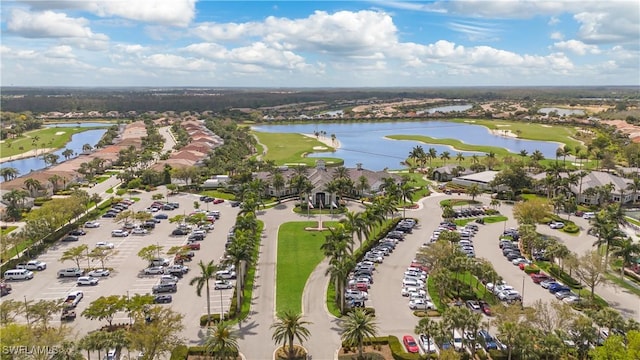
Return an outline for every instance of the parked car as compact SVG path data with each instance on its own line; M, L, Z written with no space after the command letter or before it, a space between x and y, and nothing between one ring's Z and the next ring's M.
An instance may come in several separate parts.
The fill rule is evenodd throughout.
M155 259L151 259L150 262L151 266L169 266L170 263L169 259L161 258L153 258Z
M193 242L189 242L184 246L187 248L191 250L199 250L201 249L201 245L198 243Z
M562 229L564 227L564 223L562 222L552 222L549 224L550 228L555 229Z
M89 276L81 276L83 277L79 277L76 282L78 286L93 286L98 285L99 280L96 278Z
M231 289L233 288L233 284L226 280L216 280L215 282L214 289L217 290L227 289Z
M61 239L62 242L72 242L79 241L79 237L74 235L68 235Z
M533 282L537 284L539 284L544 281L555 281L555 279L546 274L542 273L532 273L530 276Z
M235 271L227 270L216 271L216 278L221 279L235 279L236 277L236 273Z
M492 314L490 306L486 301L481 301L479 302L481 309L481 311L487 316L492 316Z
M79 277L84 275L84 271L82 269L76 268L65 268L67 269L62 269L58 271L57 276L60 277Z
M157 295L155 296L153 302L156 304L172 303L172 296L167 294L163 295Z
M111 232L111 236L114 237L126 237L130 234L126 231L121 229L116 229Z
M155 214L154 217L156 219L168 219L168 215L164 213L157 213L159 214Z
M101 241L99 242L97 242L95 247L97 248L106 249L114 249L115 245L113 243Z
M84 225L85 228L96 228L100 227L101 224L99 222L95 221L86 221Z
M68 294L63 303L63 307L66 308L75 308L83 298L83 292L81 291L73 291Z
M481 312L482 310L482 309L479 302L474 300L467 300L466 303L467 307L472 311L477 312Z
M86 232L84 230L80 229L76 229L69 232L69 235L80 236L86 235Z
M494 350L498 350L498 346L494 338L493 337L488 331L483 329L484 330L479 330L477 334L477 338L480 344L481 344L485 351Z
M173 264L165 268L165 274L169 274L182 276L182 275L187 273L189 271L189 267L182 265L177 264Z
M177 290L177 284L175 283L169 283L165 284L158 284L152 287L152 292L153 294L171 292L176 292Z
M428 354L434 354L438 352L438 350L433 337L427 337L426 335L422 334L420 335L419 336L419 342L424 352Z
M350 300L367 300L368 298L368 294L367 292L351 289L347 289L345 292L345 299Z
M181 236L190 234L188 229L178 228L176 229L174 229L171 234L173 236Z
M164 274L165 271L163 266L152 266L154 267L149 267L144 270L144 274L147 275L151 275Z
M105 277L110 275L110 271L107 269L93 269L95 270L91 270L88 274L88 276L93 277Z
M585 219L592 219L596 217L594 216L596 216L594 212L586 212L581 216Z
M47 268L47 264L44 262L37 260L31 260L26 263L18 264L16 265L16 269L36 270L41 271L45 270Z
M408 353L419 353L419 350L418 345L412 335L406 335L404 336L403 337L403 343Z
M136 235L144 235L148 234L148 230L147 230L143 228L134 228L131 230L131 234Z
M434 310L436 309L435 304L430 301L423 299L413 299L415 300L410 300L409 304L409 308L413 310Z
M103 218L115 218L117 214L113 212L111 212L109 211L102 215Z

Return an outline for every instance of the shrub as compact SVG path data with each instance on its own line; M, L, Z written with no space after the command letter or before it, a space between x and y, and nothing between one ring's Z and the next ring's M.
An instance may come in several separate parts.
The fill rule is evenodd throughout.
M565 272L561 270L559 266L555 264L551 264L549 268L549 273L554 277L562 282L568 286L577 289L581 289L582 285L576 280L570 276Z
M536 274L540 272L540 268L535 265L528 265L524 267L524 272L529 275L533 273L537 273Z
M184 345L178 345L172 350L170 360L186 360L188 356L189 352L189 349Z
M413 312L413 315L417 317L426 317L428 315L426 311L421 310L417 310Z
M362 309L365 313L375 317L375 308L371 307L366 307ZM355 310L355 308L349 308L351 309L347 309L346 312L347 314Z
M572 223L565 225L562 229L563 232L573 234L577 233L580 231L579 227Z
M121 196L126 194L127 193L127 189L118 189L116 192L117 195Z
M489 355L491 359L496 360L505 360L507 359L507 355L503 352L499 350L489 350Z
M210 322L215 323L219 322L220 320L220 314L211 314L210 317ZM207 316L206 314L201 316L199 322L201 327L203 327L207 325Z

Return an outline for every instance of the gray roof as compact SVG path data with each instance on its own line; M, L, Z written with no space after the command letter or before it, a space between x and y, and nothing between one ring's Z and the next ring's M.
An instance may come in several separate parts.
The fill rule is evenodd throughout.
M495 171L488 170L482 172L470 174L468 175L457 177L457 179L459 179L476 182L481 183L488 183L492 181L499 172Z
M610 173L598 171L590 171L582 180L582 191L591 188L599 186L603 186L610 183L614 186L613 193L621 193L621 191L625 191L629 183L632 183L632 181ZM572 186L572 191L577 192L579 189L579 185L577 186Z

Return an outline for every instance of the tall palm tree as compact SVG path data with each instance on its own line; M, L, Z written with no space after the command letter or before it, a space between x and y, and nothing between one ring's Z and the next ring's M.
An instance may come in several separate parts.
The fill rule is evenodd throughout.
M211 320L210 297L210 288L209 284L210 280L214 280L216 276L216 272L220 269L219 265L214 264L213 260L209 261L206 265L201 259L198 265L200 271L200 275L193 278L189 283L190 286L196 285L196 293L199 298L202 293L202 289L206 287L207 315L207 324L208 326Z
M253 257L252 251L253 247L250 237L246 231L237 231L235 235L235 239L228 247L225 252L228 261L234 264L237 272L236 290L237 304L236 310L240 311L244 286L245 274L245 267L252 261Z
M370 190L370 185L366 176L362 175L357 180L356 189L359 193L361 197L366 191Z
M48 178L48 180L53 186L53 190L56 191L58 190L58 182L63 179L62 178L60 175L56 174L54 174Z
M448 159L449 161L450 157L450 152L446 151L445 151L441 153L440 158L443 162L443 166L445 166Z
M270 328L273 329L272 339L277 344L283 343L283 348L288 345L288 349L286 351L289 359L293 359L295 356L294 340L297 339L301 344L310 337L310 333L306 325L312 324L310 322L302 320L302 314L289 310L277 314L277 320L272 324Z
M626 266L632 264L640 255L640 244L634 242L629 238L624 238L616 244L612 252L611 253L622 260L621 273L620 272L621 279L624 278L624 270Z
M482 191L477 184L472 184L467 190L467 194L471 196L473 202L474 200L475 202L475 197L481 194L482 192Z
M5 182L10 180L16 178L19 173L19 172L16 168L12 167L4 167L0 169L0 175L3 179Z
M413 204L412 196L414 195L415 191L415 189L407 182L403 182L405 183L402 183L399 189L400 194L403 201L409 201L410 204ZM402 205L403 213L403 218L406 218L406 206Z
M428 149L428 153L427 154L429 161L429 166L432 167L432 160L437 158L437 152L435 148L432 147Z
M363 355L364 341L377 336L378 326L374 317L360 308L357 308L348 314L345 319L341 321L340 326L341 330L340 332L342 341L351 346L358 346L358 359L364 359Z
M74 151L71 149L65 149L61 154L65 159L66 160L67 160L72 156L74 155Z
M355 261L353 257L347 253L341 256L332 258L329 261L329 267L324 275L330 275L330 281L334 281L335 295L335 299L342 315L344 314L345 306L345 289L347 280L351 272L355 265Z
M421 160L424 157L425 153L424 148L420 145L416 145L411 151L408 158L412 160L411 167L412 168L414 168Z
M281 192L283 188L284 190L285 184L285 180L281 172L277 171L272 175L271 184L275 190L277 198L278 198L278 202L280 202Z
M633 203L635 204L637 201L637 193L639 189L640 191L640 178L638 177L634 177L632 182L628 184L626 190L628 190L632 192Z
M238 335L229 322L220 321L214 326L209 328L206 340L204 344L206 353L216 359L226 360L227 359L236 359L239 351L238 341L237 343Z
M37 195L37 191L43 188L39 180L33 178L29 178L24 181L24 185L25 187L29 192L30 196L34 197Z
M357 236L359 243L359 247L362 245L363 239L368 237L370 233L369 229L369 225L367 221L363 212L357 212L349 211L345 214L345 218L341 219L340 222L344 223L347 231L351 232L352 236Z
M429 343L433 343L434 339L437 335L438 330L438 323L430 318L426 317L421 319L420 320L413 331L417 334L423 334L426 336Z
M456 160L461 164L462 160L463 162L465 158L462 152L458 152L456 155Z

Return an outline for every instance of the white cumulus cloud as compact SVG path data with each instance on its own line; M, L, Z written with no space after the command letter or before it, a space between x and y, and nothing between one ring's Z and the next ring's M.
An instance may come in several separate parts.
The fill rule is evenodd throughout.
M572 39L573 40L562 41L554 43L553 48L560 50L564 50L572 52L579 55L594 54L600 54L601 52L597 45L587 45L581 41Z
M88 21L83 18L72 18L63 13L55 12L50 10L39 12L31 12L20 9L13 9L7 22L7 29L11 32L29 38L62 38L66 37L73 38L89 38L101 40L108 40L107 35L93 33L88 26Z

